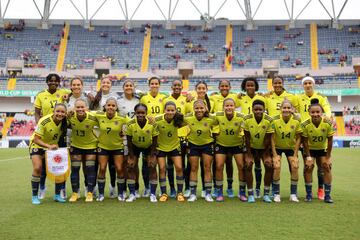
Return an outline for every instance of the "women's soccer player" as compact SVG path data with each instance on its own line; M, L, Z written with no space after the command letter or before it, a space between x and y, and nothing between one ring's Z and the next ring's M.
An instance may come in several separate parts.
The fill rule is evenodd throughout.
M271 153L271 134L274 132L272 128L272 120L269 116L264 113L265 109L265 103L260 100L254 100L252 106L253 115L251 114L244 116L244 128L246 148L245 159L246 176L248 185L248 202L251 203L255 202L253 190L253 183L252 166L254 162L260 165L261 159L265 167L264 186L264 192L263 201L269 203L273 202L272 201L269 195L270 186L272 178L273 171Z
M312 99L308 111L311 117L311 118L302 123L303 132L302 136L303 136L304 151L306 155L304 163L305 168L304 172L305 178L306 196L305 201L309 202L312 201L312 174L314 167L314 161L320 162L324 173L324 180L325 194L324 201L327 203L334 203L330 195L331 191L332 174L331 169L332 165L331 156L334 131L331 121L323 116L324 110L317 99Z
M174 163L176 172L177 188L177 200L181 202L185 201L185 199L182 192L184 179L183 174L181 154L180 141L178 134L178 130L183 124L183 115L177 111L175 102L170 101L165 104L164 108L164 114L155 118L156 125L159 133L157 144L158 143L157 149L158 151L157 156L159 167L159 181L161 192L161 196L159 200L162 202L168 201L168 196L166 190L166 157Z
M111 79L107 76L106 76L101 79L100 84L100 88L97 92L95 96L92 100L90 104L90 110L101 111L103 111L104 107L106 103L107 99L111 98L118 99L117 94L111 91L112 85ZM115 198L116 196L115 191L116 173L114 159L110 158L108 162L108 167L110 175L110 187L109 185L110 198Z
M70 149L71 159L71 181L73 193L69 200L71 202L76 202L80 198L79 189L79 171L82 163L83 164L84 174L87 180L87 185L86 202L93 202L93 192L96 181L95 162L96 162L97 146L98 142L93 130L95 126L98 126L98 122L95 116L88 112L87 100L79 98L74 101L74 114L68 118L68 127L72 129L71 134L71 145Z
M54 112L54 108L57 103L62 103L66 97L70 92L69 90L65 89L59 89L60 83L60 76L52 73L46 76L46 83L49 88L38 93L35 99L34 105L35 111L35 122L38 123L40 118ZM39 198L42 199L44 198L46 190L45 184L46 176L46 172L42 172L40 181L40 185ZM66 132L64 136L59 137L60 141L59 144L63 147L66 145L65 140ZM66 197L65 188L63 185L61 194L64 199Z
M216 94L211 96L210 97L214 104L214 112L220 112L224 111L223 107L225 99L229 98L234 100L236 108L240 106L240 100L237 95L238 94L232 93L230 92L231 88L231 85L229 80L223 79L224 80L220 80L218 87L220 94ZM230 197L234 197L234 193L232 188L233 178L233 170L232 157L228 156L230 157L227 157L225 163L226 163L227 185L227 195ZM215 127L213 130L214 133L218 132L218 128ZM214 167L213 168L214 173L216 171ZM215 194L216 196L216 192L215 190Z
M298 151L300 146L302 129L301 128L300 118L293 115L294 108L289 100L285 99L280 106L281 114L277 116L273 117L273 126L274 132L272 138L272 143L273 165L274 170L273 179L273 184L274 202L281 202L280 193L280 182L281 160L282 154L284 153L287 159L289 166L291 177L290 197L290 201L295 202L299 202L297 195L298 173L299 164L298 157Z
M243 131L242 127L243 123L243 114L235 112L235 102L232 98L228 98L223 101L223 107L224 111L218 112L216 114L216 118L219 128L219 132L216 136L215 154L216 164L216 182L217 194L216 201L220 202L224 201L223 192L223 173L224 165L226 158L230 158L234 157L237 164L238 169L239 183L239 199L242 201L247 201L245 190L246 184L245 180L244 167L244 158L243 151L244 147L243 136Z
M203 161L204 167L204 185L206 193L205 196L205 200L208 202L213 202L213 199L211 195L212 182L211 181L211 165L213 161L213 140L212 136L211 127L215 125L216 121L215 117L210 117L206 103L201 99L199 99L194 102L194 114L185 117L185 123L189 126L190 130L188 139L189 149L189 159L191 167L190 178L190 184L191 194L187 201L191 202L196 201L197 174L199 165L199 160Z
M259 91L259 86L258 82L256 78L250 77L243 79L241 86L242 91L247 93L246 94L245 96L241 96L240 102L241 112L246 115L248 114L252 114L253 113L252 109L253 103L256 100L260 100L264 102L265 104L264 110L267 110L266 99L262 96L257 93L258 89ZM256 181L255 196L256 198L260 198L260 189L262 177L262 171L260 161L256 161L255 164L255 177Z
M181 80L177 79L172 82L171 87L172 91L171 95L164 100L165 104L168 102L174 102L176 105L177 112L182 113L180 114L186 115L187 113L192 111L191 107L187 104L186 97L181 94L183 88ZM188 128L189 127L185 126L178 129L178 136L180 140L182 162L183 174L185 182L185 190L184 197L190 197L189 183L190 167L189 162L186 163L187 143ZM174 166L172 161L168 157L167 166L167 172L170 188L170 197L175 197L176 193L174 181Z
M159 92L160 88L160 79L157 77L151 77L148 81L149 88L150 88L149 92L145 95L141 97L140 102L141 103L147 106L147 112L148 116L155 117L155 116L163 113L164 107L164 101L166 97L165 95ZM142 169L142 174L145 188L144 190L143 197L149 197L150 193L149 186L149 171L147 168L148 164L143 156Z
M71 93L67 96L67 101L66 99L68 111L70 110L74 110L75 106L75 101L78 99L83 99L86 103L88 107L92 101L90 100L92 96L90 94L86 94L83 90L84 84L82 79L78 77L74 77L76 78L71 79L70 84Z
M108 162L111 157L113 158L117 176L118 198L119 201L124 201L125 199L123 193L125 189L125 179L124 158L123 131L123 127L126 123L126 119L124 116L120 116L118 113L117 99L113 98L108 98L105 104L104 108L104 112L97 112L95 116L99 124L99 129L100 133L98 139L98 154L99 170L98 174L97 181L99 192L97 200L101 202L104 200L104 193L106 174L106 169Z
M157 173L156 168L157 164L156 153L157 137L159 134L155 125L149 122L147 115L147 108L145 104L139 103L134 107L135 114L135 118L128 122L126 131L129 155L128 156L128 176L127 183L130 190L130 194L128 199L125 201L132 202L136 200L135 191L136 167L141 152L148 165L150 184L150 202L157 202L156 194L157 182Z
M271 117L281 115L281 106L284 100L286 99L290 101L295 111L298 107L298 104L296 96L286 91L284 87L284 79L280 76L276 76L272 79L272 83L273 91L266 95L268 115Z
M319 93L314 90L315 83L315 79L310 76L307 76L302 79L302 84L304 89L304 93L297 95L298 106L297 110L300 114L301 118L301 123L311 118L308 111L312 99L318 99L320 105L323 109L323 114L329 119L331 119L331 108L328 102L327 97ZM321 166L321 164L318 159L316 163L318 167L317 176L318 174L318 199L324 200L324 185L323 172Z
M54 103L54 110L53 114L46 115L39 120L37 127L30 140L30 157L32 161L33 167L31 183L32 187L32 204L37 205L41 203L39 199L38 194L40 182L40 177L42 172L46 172L45 167L45 152L47 149L52 150L56 150L59 146L60 135L61 136L66 133L67 128L66 117L67 110L65 105L61 103ZM55 183L55 193L54 200L62 203L66 202L66 199L60 196L60 192L65 183Z

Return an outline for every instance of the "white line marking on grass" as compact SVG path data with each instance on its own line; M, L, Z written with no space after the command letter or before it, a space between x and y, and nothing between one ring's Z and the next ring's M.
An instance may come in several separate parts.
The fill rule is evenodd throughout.
M14 161L12 160L18 160L26 158L26 156L24 156L22 157L11 158L5 159L0 160L0 164L2 162Z

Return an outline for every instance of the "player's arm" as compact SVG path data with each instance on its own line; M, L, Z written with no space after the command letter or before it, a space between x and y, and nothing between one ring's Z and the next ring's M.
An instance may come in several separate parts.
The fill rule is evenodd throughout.
M327 139L328 143L327 148L326 154L327 152L326 156L328 159L331 158L331 155L333 143L333 136L331 136L327 137Z
M271 146L272 154L274 158L278 158L278 156L276 151L275 142L276 144L275 139L275 133L271 134Z
M331 107L327 99L327 97L324 97L322 104L321 104L324 110L324 113L327 118L331 119L332 115L331 114Z
M40 135L35 134L33 142L36 144L41 146L50 150L55 150L59 147L58 146L57 144L48 144L42 140Z
M298 152L300 147L301 141L301 133L299 133L295 135L295 139L296 137L295 142L294 153L294 157L297 158L298 156Z
M266 152L270 150L271 150L271 145L272 133L266 133L264 139L264 147L265 147L264 149Z
M41 109L36 107L35 108L35 120L36 124L37 124L41 117Z
M252 155L251 154L251 142L250 144L251 139L251 135L249 131L245 130L244 131L245 138L246 154Z

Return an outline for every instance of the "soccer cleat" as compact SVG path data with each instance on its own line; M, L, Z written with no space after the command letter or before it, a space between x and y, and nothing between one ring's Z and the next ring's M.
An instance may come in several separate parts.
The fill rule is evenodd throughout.
M220 195L216 197L216 202L224 202L224 197L221 195Z
M176 196L176 191L174 188L170 190L170 194L169 197L171 198L175 198Z
M96 201L101 202L105 201L104 200L104 195L103 194L99 194L96 200Z
M59 195L61 194L56 194L56 196L55 194L53 198L54 200L55 201L61 203L65 203L66 201L67 200L63 198Z
M37 205L41 204L41 203L38 196L32 196L32 204Z
M327 203L334 203L334 202L331 197L332 196L325 196L324 202Z
M201 197L204 198L206 197L206 191L204 189L201 193Z
M234 192L233 189L227 189L226 192L227 192L227 196L230 198L234 198L235 194L234 196Z
M123 194L124 199L128 198L127 197L127 193L124 189L122 196Z
M184 202L185 200L183 193L178 193L176 197L177 201L180 202Z
M297 198L296 194L291 194L290 196L290 200L289 198L290 202L299 202L298 198Z
M60 194L61 198L66 199L67 197L66 189L65 188L60 190Z
M80 197L80 196L77 192L73 192L69 200L69 202L76 202Z
M87 192L87 193L86 197L85 202L93 202L93 193L91 192Z
M127 197L126 202L133 202L137 199L135 195L134 194L130 194L128 198Z
M211 193L212 197L216 198L217 196L218 198L219 192L220 190L218 188L214 188L214 190L212 194Z
M136 199L141 198L141 196L138 190L135 190L135 197L138 198Z
M151 194L150 197L150 202L155 203L157 202L157 199L155 194Z
M206 202L214 202L213 198L212 198L211 194L206 194L205 199Z
M274 194L274 199L273 197L274 202L279 203L281 202L281 198L279 194Z
M263 202L269 203L273 202L272 201L269 195L264 195L263 198Z
M112 198L116 198L115 188L110 185L109 188L109 197Z
M191 191L189 190L185 190L184 195L184 197L189 198L191 194Z
M193 202L197 200L197 198L195 194L191 194L188 199L187 201L189 202Z
M261 193L260 189L255 189L255 198L259 199L260 197L261 199Z
M118 198L118 201L122 202L126 201L125 200L124 194L119 194L117 198Z
M247 197L245 195L239 194L238 197L240 201L245 202L247 201Z
M306 195L305 200L305 202L312 202L312 195Z
M149 197L150 195L150 189L146 188L145 187L144 192L142 196L143 197Z
M166 202L168 200L169 196L165 193L163 193L159 199L160 202Z
M324 200L325 196L324 189L320 188L319 187L317 195L319 200Z
M97 197L98 189L98 185L96 184L93 190L93 195L95 199Z
M46 192L46 188L42 189L40 188L38 195L38 199L44 199L45 197Z
M254 195L249 195L247 201L249 203L255 203L255 199Z

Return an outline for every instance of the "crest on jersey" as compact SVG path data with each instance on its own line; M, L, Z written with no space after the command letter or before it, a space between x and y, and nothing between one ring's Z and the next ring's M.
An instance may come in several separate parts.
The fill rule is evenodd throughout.
M262 126L263 129L266 129L266 126Z
M117 125L118 125L118 121L114 121L114 124Z
M235 126L239 126L240 124L237 122L234 123Z
M146 130L146 134L150 134L150 131L148 130Z
M225 125L225 123L222 123L222 125ZM236 123L235 122L235 124L236 124Z
M326 130L325 129L321 129L321 130L324 134Z
M207 127L208 125L207 121L206 123L205 121L204 126Z
M55 96L58 98L61 96L58 94Z
M295 129L295 126L293 125L292 124L290 128L292 129Z
M87 129L91 127L89 125L85 125L85 129L86 127Z
M182 100L180 104L183 105L186 103L183 101Z
M162 103L164 101L161 99L159 99L159 102Z

